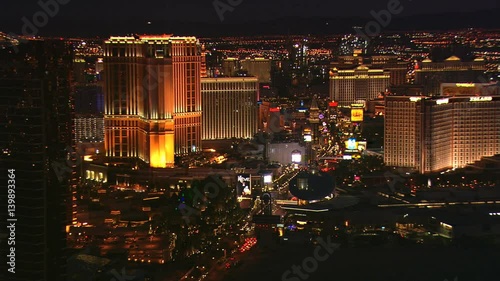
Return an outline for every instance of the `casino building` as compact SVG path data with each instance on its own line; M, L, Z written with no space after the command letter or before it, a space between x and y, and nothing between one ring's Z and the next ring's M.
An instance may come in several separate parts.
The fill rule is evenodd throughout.
M411 168L421 173L429 173L454 168L461 168L486 156L491 156L500 153L500 96L459 96L451 97L387 96L385 102L384 147L384 161L386 165Z
M202 106L203 110L202 117L202 140L215 140L236 138L243 139L251 139L258 130L258 107L257 102L259 99L258 78L254 77L222 77L220 78L205 78L201 79Z
M106 156L115 159L139 159L155 168L173 167L174 163L174 155L182 155L201 150L201 66L202 62L201 45L195 37L177 37L170 35L154 36L112 37L105 41L104 56L105 130L105 144Z
M484 81L483 75L486 70L486 61L482 58L477 58L472 61L464 61L455 56L452 56L443 61L437 62L427 59L424 60L416 65L415 72L415 84L423 86L423 94L427 96L436 96L440 95L440 89L441 83L476 83Z
M389 85L390 81L390 71L381 69L371 69L367 66L361 65L354 69L344 70L334 69L330 71L330 99L339 102L340 105L346 106L359 101L368 101L377 98L381 92L385 92Z

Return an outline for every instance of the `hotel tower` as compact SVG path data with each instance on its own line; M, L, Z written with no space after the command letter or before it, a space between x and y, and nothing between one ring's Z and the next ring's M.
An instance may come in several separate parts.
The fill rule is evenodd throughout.
M116 159L139 159L155 168L173 167L175 155L183 155L193 152L201 151L201 85L200 78L202 59L200 42L194 37L175 37L171 35L153 36L112 37L105 41L104 75L105 109L105 147L107 156Z
M340 105L348 105L362 101L367 102L378 97L381 92L385 92L390 83L390 71L381 69L371 69L363 65L361 65L354 69L344 70L340 70L335 68L330 71L330 99L339 102Z
M386 96L384 140L384 161L386 165L411 168L421 173L430 173L455 168L462 168L487 156L492 156L500 153L500 96L458 96L450 97Z
M258 107L257 103L259 96L258 79L255 77L223 77L219 78L203 78L202 81L203 121L202 140L213 140L237 138L250 139L258 132Z

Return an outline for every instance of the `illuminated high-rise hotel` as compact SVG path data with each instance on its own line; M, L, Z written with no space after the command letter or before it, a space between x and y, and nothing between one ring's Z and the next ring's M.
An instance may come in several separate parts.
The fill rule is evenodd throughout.
M500 96L464 96L432 98L426 97L388 96L386 100L384 138L384 161L386 165L411 168L422 173L434 172L452 168L461 168L486 156L491 156L500 153Z
M140 159L154 168L172 167L174 163L174 155L181 155L201 150L201 106L200 71L202 60L200 42L194 37L175 37L171 35L155 36L113 37L105 41L104 77L105 85L105 148L107 157L126 159Z
M202 140L212 140L238 138L250 139L258 132L258 111L257 102L259 98L258 85L258 79L255 77L225 77L221 78L202 78L203 121Z
M388 87L390 82L390 73L388 70L378 69L370 69L363 65L351 70L339 70L335 68L330 72L330 99L339 102L340 105L349 105L361 101L368 101L377 98L381 92L385 92Z

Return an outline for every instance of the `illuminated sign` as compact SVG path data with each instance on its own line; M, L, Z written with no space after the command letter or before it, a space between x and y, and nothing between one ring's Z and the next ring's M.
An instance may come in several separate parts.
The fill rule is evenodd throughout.
M307 142L311 142L312 140L312 136L310 135L304 135L304 141Z
M362 108L352 108L351 111L351 122L358 122L363 121L363 115L364 113Z
M270 183L272 183L272 175L264 175L263 180L265 184Z
M352 159L352 155L343 155L343 159L346 160L351 160Z
M364 108L364 104L351 104L351 107L354 108Z
M338 102L330 102L329 105L331 107L337 107L338 106Z
M324 115L323 114L319 114L319 119L324 119Z
M449 99L447 97L446 99L442 99L436 100L436 104L439 105L443 104L447 104L449 103Z
M470 100L472 102L477 102L488 101L492 101L492 97L490 96L483 96L481 97L471 97Z
M274 108L270 108L270 112L280 112L280 107L276 107Z
M358 144L356 140L357 139L349 139L349 140L345 142L346 146L347 149L350 150L357 150L358 148Z
M275 199L275 203L278 205L298 205L298 201L292 200L281 200L277 199L276 201Z
M421 97L410 97L410 101L412 102L416 102L421 100Z
M473 83L456 83L456 87L465 87L470 88L475 87L475 84Z
M292 152L292 162L298 164L302 162L302 156L300 152L299 151L296 151Z
M251 178L249 174L239 174L237 178L237 193L238 197L243 196L247 196L251 195Z

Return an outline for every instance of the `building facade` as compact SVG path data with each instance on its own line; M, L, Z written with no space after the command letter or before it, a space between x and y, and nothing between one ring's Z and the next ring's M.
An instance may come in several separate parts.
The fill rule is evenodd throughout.
M107 157L122 159L139 159L156 168L172 167L174 163L174 155L183 155L193 152L201 151L201 47L196 37L175 37L171 35L155 36L113 37L105 41L104 54L105 131L105 148Z
M247 70L249 74L257 77L259 83L271 83L271 68L272 62L270 59L262 58L247 58L240 61L242 70Z
M252 138L258 131L258 107L257 103L259 99L258 79L254 77L227 77L223 78L205 78L201 79L202 105L203 110L202 117L202 139L206 140L229 139L233 138L248 139Z
M441 83L440 88L440 95L443 96L475 96L473 95L485 96L500 95L500 83L496 82L497 83Z
M306 146L302 143L296 142L272 142L267 144L266 151L266 157L270 162L279 163L282 165L286 165L295 164L304 165L306 162L307 150Z
M331 68L335 68L343 70L349 69L353 69L362 65L366 66L373 69L381 69L389 71L390 77L389 84L392 86L398 86L407 83L407 75L409 68L409 62L402 60L397 56L393 55L383 55L365 56L354 54L355 55L343 56L338 56L330 65Z
M3 172L0 178L5 184L1 192L2 200L0 204L6 215L9 208L12 213L11 219L15 219L15 245L3 240L5 244L5 255L0 268L9 280L58 281L68 280L67 269L67 227L76 224L76 161L74 151L73 119L74 102L72 94L71 78L73 55L72 47L63 40L37 40L25 40L17 45L0 48L0 136L0 162ZM8 260L5 256L9 254L8 247L15 247L15 274L7 273ZM7 227L1 227L0 236L5 238L9 236ZM8 203L7 198L12 199L13 194L15 203ZM12 177L7 173L12 169Z
M390 77L390 73L388 70L376 69L370 69L365 66L360 66L351 70L339 70L335 68L330 72L330 99L339 102L340 105L349 105L358 101L368 101L377 98L381 92L385 92L389 85Z
M102 87L97 85L93 85L91 86L77 86L74 94L75 104L75 115L74 119L75 135L75 139L77 143L90 142L94 143L97 142L104 142L104 95L102 91Z
M398 86L407 83L408 63L407 61L400 60L397 56L383 55L376 56L371 56L369 60L369 67L376 69L381 69L388 70L390 74L390 78L389 82L391 86Z
M233 57L229 57L222 60L222 76L224 76L231 77L236 75L236 74L240 69L240 62L238 58ZM212 77L216 77L218 76L214 76Z
M434 172L452 168L461 168L486 156L491 156L500 153L500 96L468 96L432 98L428 97L386 96L384 138L384 161L387 166L407 167L423 173Z
M432 96L436 96L440 95L441 83L470 83L485 82L483 75L486 70L486 64L484 59L479 58L473 61L465 62L455 56L453 56L441 62L434 62L428 58L416 65L415 74L415 84L423 86L424 95Z
M74 121L75 133L75 138L76 142L103 142L105 134L104 124L104 120L102 117L94 116L86 116L80 115L75 117Z

